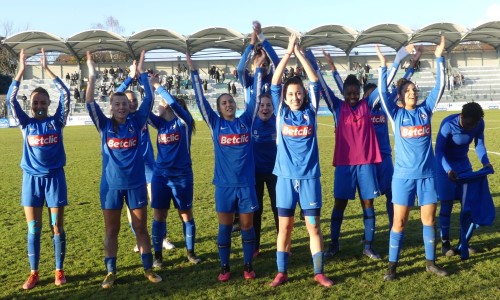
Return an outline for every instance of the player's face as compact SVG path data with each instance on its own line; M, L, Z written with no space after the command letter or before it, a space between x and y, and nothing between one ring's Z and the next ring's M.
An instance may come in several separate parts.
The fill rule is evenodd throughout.
M31 97L31 110L34 117L41 120L47 118L48 110L49 104L50 106L50 101L48 97L46 95L39 93L33 93Z
M126 93L126 95L130 103L129 105L130 109L130 112L133 113L137 111L138 105L138 100L135 94L130 93Z
M304 92L303 87L297 84L289 84L287 88L286 94L285 97L285 103L289 106L291 110L295 111L300 110L304 101Z
M235 118L236 110L236 104L232 96L226 94L226 95L221 96L219 100L218 109L220 114L223 118L227 120L231 120Z
M471 130L475 128L479 123L479 120L476 120L472 118L463 118L461 115L460 122L462 127L466 130Z
M410 83L406 84L402 91L404 94L404 98L403 103L405 108L409 109L413 109L416 107L418 100L418 91L416 87L413 83Z
M268 97L262 97L260 102L258 115L259 117L262 121L266 121L270 119L273 113L273 107L272 100Z
M356 85L347 85L345 90L344 91L344 98L347 103L351 106L355 106L358 102L360 98L360 90L358 86Z
M111 103L111 112L115 120L116 120L120 123L124 123L127 117L130 112L130 102L126 96L118 96L114 95L112 100Z
M158 112L160 117L165 117L167 111L170 107L166 102L162 101L161 101L158 107Z

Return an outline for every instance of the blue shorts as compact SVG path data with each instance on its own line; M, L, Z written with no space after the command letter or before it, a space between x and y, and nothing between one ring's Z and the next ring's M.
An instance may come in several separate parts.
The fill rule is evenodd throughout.
M415 197L418 197L418 205L423 206L429 204L433 204L437 203L437 199L434 180L434 176L429 178L411 179L393 178L392 183L392 190L393 196L392 203L396 204L410 207L415 205Z
M22 206L29 207L43 207L45 201L47 207L63 207L67 205L67 187L64 169L62 168L50 176L44 177L39 177L31 175L23 171L22 193L21 200Z
M147 188L146 184L145 184L137 188L120 190L114 189L101 189L100 194L101 208L104 209L115 210L122 209L124 201L131 210L144 207L148 204Z
M276 205L278 209L295 210L297 204L300 200L300 205L303 210L319 210L322 206L322 198L321 183L319 178L311 179L293 179L278 177L276 187Z
M377 164L375 164L376 168L378 185L380 190L381 194L384 194L390 190L391 188L392 177L394 170L392 159L392 155L386 155L382 157L382 162Z
M215 186L215 196L216 212L225 213L232 213L236 212L241 213L249 213L257 211L259 208L255 188L254 186L246 187L225 187Z
M356 191L357 189L361 200L368 200L380 196L380 193L377 181L377 173L375 164L362 164L364 165L344 166L336 166L334 176L334 186L333 190L334 198L343 199L354 199Z
M439 201L445 201L460 200L461 198L463 185L449 180L448 175L444 173L438 173L436 176L436 190Z
M193 197L193 175L185 176L171 176L167 177L159 175L152 175L151 190L152 194L151 207L157 209L169 209L171 200L173 200L174 206L176 209L185 211L192 209Z

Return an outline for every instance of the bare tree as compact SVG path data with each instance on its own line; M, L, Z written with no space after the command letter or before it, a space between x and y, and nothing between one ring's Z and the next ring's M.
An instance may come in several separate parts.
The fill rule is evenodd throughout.
M2 43L0 46L0 73L7 75L14 75L17 65L17 60L14 54L8 50L6 46ZM7 21L2 24L3 28L0 36L5 37L10 36L13 32L13 21Z
M105 62L126 61L127 59L127 54L115 51L100 51L94 53L94 58L96 62ZM118 19L116 19L112 16L108 16L103 23L96 23L92 25L94 28L107 30L121 35L124 31L124 28L120 24Z

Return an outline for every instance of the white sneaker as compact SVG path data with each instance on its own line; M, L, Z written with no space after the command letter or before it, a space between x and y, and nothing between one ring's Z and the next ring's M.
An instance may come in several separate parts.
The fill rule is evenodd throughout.
M168 238L165 238L163 241L163 248L167 249L165 250L170 250L175 248L175 245L174 244L170 242Z
M136 253L138 253L140 250L137 244L133 247L135 248L132 250Z

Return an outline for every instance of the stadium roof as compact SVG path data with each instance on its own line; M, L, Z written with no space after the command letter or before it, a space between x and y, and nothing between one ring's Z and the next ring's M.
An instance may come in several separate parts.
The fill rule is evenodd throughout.
M217 48L229 49L239 53L243 52L250 39L250 34L244 34L228 28L216 27L203 29L191 35L185 36L171 30L158 28L144 30L127 37L108 31L99 29L83 31L65 39L46 32L38 31L31 31L21 32L2 39L1 44L17 55L23 47L27 57L41 53L40 48L45 48L45 52L60 52L76 56L80 60L88 49L92 52L105 50L120 51L133 57L137 58L141 50L149 50L168 49L184 53L189 50L192 54L206 49ZM446 51L450 51L462 42L470 42L477 41L488 44L500 52L500 21L493 21L482 24L472 29L467 29L458 24L448 23L434 23L417 30L412 30L405 26L397 24L379 24L362 31L358 31L344 25L324 25L299 34L301 47L328 46L336 47L348 54L356 47L368 44L381 44L397 50L409 43L438 43L440 33L444 33L446 37ZM266 37L274 46L286 48L288 43L288 36L293 32L299 32L291 28L280 26L269 26L263 28L263 32Z

